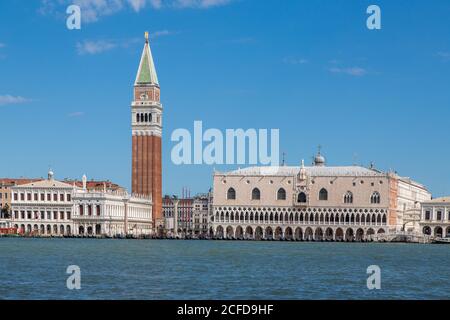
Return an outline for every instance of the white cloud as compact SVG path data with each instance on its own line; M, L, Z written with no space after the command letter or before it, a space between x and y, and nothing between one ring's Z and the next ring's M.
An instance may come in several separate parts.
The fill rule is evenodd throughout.
M156 9L160 9L162 6L162 0L149 0L151 6Z
M52 14L55 15L60 15L65 12L66 7L73 4L81 7L81 17L83 22L88 23L96 22L102 17L114 14L128 8L135 12L139 12L147 7L155 9L160 9L165 7L170 8L192 8L205 9L217 6L222 6L228 4L235 0L41 0L41 4L38 12L44 15Z
M155 39L159 37L161 37L171 35L175 33L168 30L158 30L160 31L156 31L149 34L150 38Z
M93 55L102 53L118 48L128 48L133 45L139 43L143 43L143 38L132 38L128 39L102 40L85 40L81 42L77 42L76 47L77 51L79 55ZM150 38L154 39L165 36L171 35L177 33L167 30L161 30L150 33Z
M4 54L0 53L0 60L2 60L6 58L7 56ZM6 44L2 43L0 43L0 49L4 48L5 46L6 48Z
M363 68L357 67L343 68L334 67L329 69L329 71L333 73L340 73L349 75L354 76L363 76L367 74L367 70Z
M437 55L439 57L444 61L450 61L450 52L438 52Z
M91 55L96 54L111 50L117 46L117 44L110 41L103 40L95 41L91 41L87 40L82 42L78 42L76 46L77 48L78 54L82 55L89 54Z
M31 101L31 100L20 96L4 95L0 95L0 105L8 105L26 103Z
M138 12L145 7L146 3L146 1L144 0L128 0L129 4L131 5L134 10L134 11Z
M217 6L221 6L229 4L232 0L172 0L172 5L179 8L208 8Z

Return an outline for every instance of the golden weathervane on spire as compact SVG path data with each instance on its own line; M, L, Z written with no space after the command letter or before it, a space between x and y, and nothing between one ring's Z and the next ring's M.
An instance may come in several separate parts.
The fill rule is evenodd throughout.
M145 39L148 44L149 41L149 34L146 30L145 35Z

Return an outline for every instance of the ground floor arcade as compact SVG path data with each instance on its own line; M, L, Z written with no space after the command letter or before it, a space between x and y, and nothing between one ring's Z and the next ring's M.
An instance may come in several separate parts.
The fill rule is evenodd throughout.
M387 227L367 227L329 226L325 225L317 226L310 225L294 226L264 225L227 225L217 224L212 227L210 231L213 237L217 239L259 240L283 240L306 241L363 241L372 240L375 235L380 234L384 234L388 232Z
M29 224L14 224L14 228L16 228L20 234L40 236L69 236L73 234L73 226L70 224L56 223L58 224L40 224L34 223L36 224L27 223Z
M436 238L441 238L450 237L450 225L423 225L422 228L422 232L424 235L438 237Z

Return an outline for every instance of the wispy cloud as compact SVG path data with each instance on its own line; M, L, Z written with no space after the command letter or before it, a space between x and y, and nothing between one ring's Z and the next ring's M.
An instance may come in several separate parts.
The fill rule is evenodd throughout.
M54 14L61 14L61 12L65 12L66 7L73 4L81 7L82 21L86 23L90 23L98 21L102 17L112 15L127 9L135 12L139 12L147 8L154 9L170 8L179 9L191 8L192 9L205 9L213 7L226 5L236 0L41 0L41 4L38 12L44 15Z
M0 60L5 59L7 56L1 52L0 53ZM6 48L6 44L2 43L0 43L0 49L4 48L5 46Z
M88 54L92 55L102 53L110 50L116 47L118 45L117 44L109 41L103 40L93 41L85 40L87 41L79 42L76 45L76 46L78 54L83 55Z
M149 37L152 39L160 38L161 37L173 35L177 33L177 32L166 30L158 30L160 31L156 31L149 34Z
M346 74L352 76L358 76L358 77L366 75L368 73L366 69L359 67L351 67L347 68L334 67L329 69L329 71L332 73L337 73Z
M294 65L298 65L307 64L309 61L307 59L301 58L284 58L282 63Z
M83 112L72 112L74 113L70 113L69 112L68 117L74 118L77 117L81 117L85 115L85 113Z
M26 103L31 101L31 99L26 98L19 96L14 96L10 95L6 94L8 95L0 95L0 106L7 105L19 104Z
M102 53L118 48L127 48L133 45L138 43L142 43L142 38L136 38L124 39L112 39L104 40L106 39L94 40L86 40L79 42L77 42L76 47L78 55L93 55ZM150 33L150 38L154 39L175 34L177 33L167 30L161 30Z
M437 55L439 57L444 61L450 61L450 52L438 52Z
M226 5L232 2L232 0L175 0L171 1L164 1L175 7L182 8L207 8Z

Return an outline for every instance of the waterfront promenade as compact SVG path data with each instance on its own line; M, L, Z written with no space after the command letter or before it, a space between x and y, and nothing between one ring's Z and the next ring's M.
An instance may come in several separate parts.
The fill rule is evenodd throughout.
M229 241L252 241L285 242L334 242L357 243L369 243L373 242L390 243L413 243L428 244L439 238L418 233L404 232L396 232L398 233L379 234L363 239L320 239L308 238L299 240L294 238L284 238L274 239L276 238L267 239L263 238L258 240L251 238L220 237L198 236L172 236L174 235L160 237L147 235L143 236L123 235L112 236L100 235L71 235L67 236L49 235L34 235L30 234L20 235L16 234L0 235L0 238L26 238L61 239L117 239L140 240L204 240Z

